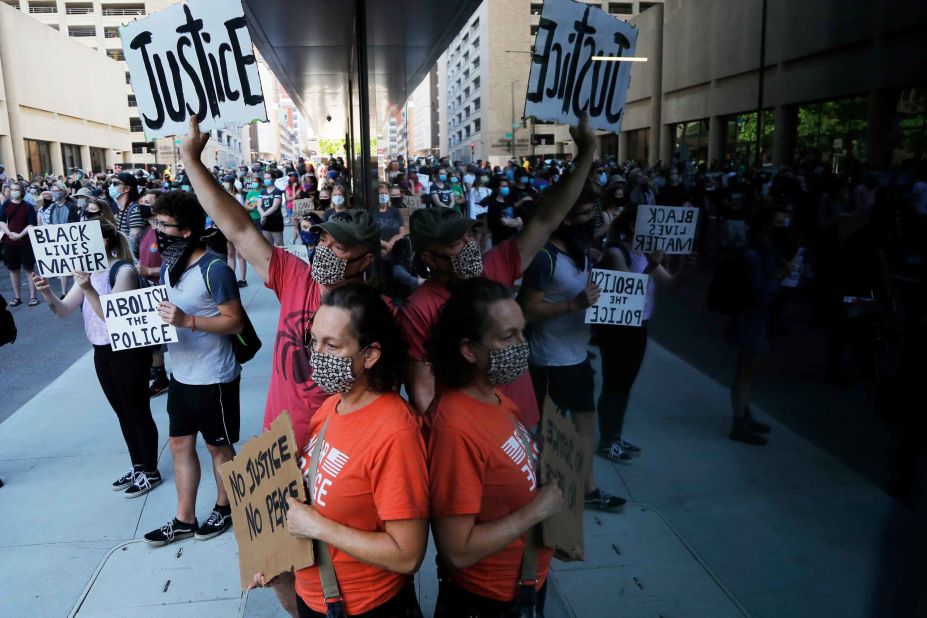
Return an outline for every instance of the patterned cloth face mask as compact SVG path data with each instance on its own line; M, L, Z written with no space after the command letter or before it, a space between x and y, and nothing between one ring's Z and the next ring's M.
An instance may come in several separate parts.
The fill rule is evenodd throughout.
M479 246L476 241L470 240L466 245L457 255L449 257L454 274L460 279L469 279L481 276L483 272L483 261Z
M512 383L528 369L529 345L526 341L498 349L490 349L490 365L488 371L488 376L491 383L497 386L506 385Z
M353 359L359 354L363 353L367 348L365 347L355 354L350 356L340 356L312 351L310 357L310 364L313 369L313 380L320 389L328 394L345 393L351 390L355 382L356 378L353 373Z
M321 285L335 285L343 281L345 277L346 268L349 263L364 258L366 254L354 259L348 259L340 258L334 253L332 249L326 246L317 246L312 262L312 268L311 275L316 282Z

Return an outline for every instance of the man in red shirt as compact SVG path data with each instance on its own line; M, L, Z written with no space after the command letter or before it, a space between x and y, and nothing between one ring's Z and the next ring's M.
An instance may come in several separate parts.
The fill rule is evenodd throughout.
M595 135L584 118L579 127L570 128L571 134L578 148L574 169L548 190L521 232L482 255L472 233L476 221L463 217L451 209L423 209L415 212L410 221L410 235L415 250L430 270L430 278L414 292L400 310L399 320L409 346L410 368L407 386L414 406L423 414L428 409L434 397L434 377L425 361L424 344L441 308L450 296L448 285L455 280L481 276L511 287L530 263L572 208L583 187L595 154ZM519 419L528 429L538 424L540 415L528 373L501 390L519 407Z
M283 411L288 411L293 422L297 444L300 449L307 443L311 418L328 396L313 382L306 346L310 320L320 305L321 296L330 290L350 282L362 281L374 258L374 251L379 251L379 230L366 211L350 210L339 213L313 230L321 234L311 266L282 248L272 246L253 224L247 211L219 185L200 158L210 135L200 132L196 116L190 118L190 130L180 146L186 174L203 207L226 237L255 269L267 287L274 291L281 304L273 355L272 370L264 418L265 429ZM294 579L292 574L278 578L273 585L282 605L291 615L296 616Z

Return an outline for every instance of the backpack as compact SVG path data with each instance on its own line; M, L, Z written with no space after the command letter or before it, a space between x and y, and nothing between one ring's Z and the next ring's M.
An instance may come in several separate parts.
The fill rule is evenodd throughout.
M141 276L138 272L134 265L130 262L122 260L119 260L113 264L109 271L109 281L110 289L112 290L115 284L118 272L123 266L128 265L132 267L135 272L138 284L138 290L152 286L152 284L148 279Z
M243 364L252 359L257 353L262 346L262 342L258 336L252 323L246 312L244 314L244 325L241 333L233 334L229 335L233 350L236 360L239 364ZM210 296L212 292L208 277L209 271L215 263L226 264L222 259L215 259L210 262L204 275L205 283Z
M13 316L7 308L7 302L4 297L0 294L0 346L15 342L17 335L17 330Z
M750 271L743 250L735 250L725 256L716 268L707 292L706 303L710 310L722 314L732 316L738 313L748 305L750 297Z

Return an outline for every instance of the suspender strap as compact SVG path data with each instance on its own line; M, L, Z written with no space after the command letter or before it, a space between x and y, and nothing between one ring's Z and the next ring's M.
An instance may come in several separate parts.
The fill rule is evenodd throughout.
M341 602L341 596L339 587L332 562L328 544L322 541L313 539L315 559L319 570L325 604L332 604ZM322 427L313 452L310 464L310 483L314 486L320 458L322 445L330 418L329 415ZM312 497L312 491L310 491L310 501Z

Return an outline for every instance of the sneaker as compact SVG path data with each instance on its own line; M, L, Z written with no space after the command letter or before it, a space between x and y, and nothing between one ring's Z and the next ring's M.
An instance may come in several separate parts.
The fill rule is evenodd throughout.
M758 434L769 434L771 430L770 426L755 420L752 416L749 406L745 411L746 427L750 432Z
M641 448L628 441L622 437L618 441L622 449L627 453L631 455L639 455L641 452Z
M615 463L628 463L633 459L622 447L619 442L616 441L609 445L600 445L597 450L597 454Z
M586 510L596 510L608 512L615 512L619 510L626 504L626 499L619 497L610 495L597 488L595 491L585 495L584 504Z
M168 389L169 385L169 381L165 375L162 375L155 378L153 382L149 387L149 397L152 398L157 396Z
M729 439L747 444L761 446L767 444L767 439L757 434L750 431L747 424L747 419L744 417L734 419L731 430L728 436Z
M145 541L151 545L156 546L162 546L167 545L175 541L185 539L195 535L198 526L196 520L191 524L184 523L175 518L163 526L144 535Z
M151 472L135 471L133 482L126 490L124 494L126 498L135 498L146 494L162 482L162 477L158 471Z
M202 541L211 539L221 534L231 527L232 523L230 509L226 514L215 508L210 514L204 524L197 529L195 533L196 540Z
M115 491L123 491L131 486L137 469L133 467L126 473L114 482L112 484L112 489Z

